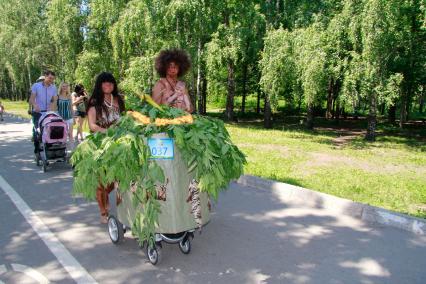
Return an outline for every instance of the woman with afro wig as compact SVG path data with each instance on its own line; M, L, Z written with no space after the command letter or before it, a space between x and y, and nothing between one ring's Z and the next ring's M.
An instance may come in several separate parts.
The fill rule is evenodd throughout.
M160 77L160 79L155 85L152 92L152 97L155 102L177 108L179 108L190 113L193 112L193 107L190 100L187 89L184 82L178 79L184 76L189 69L191 65L189 57L185 51L178 49L170 49L168 50L162 50L155 60L155 68Z

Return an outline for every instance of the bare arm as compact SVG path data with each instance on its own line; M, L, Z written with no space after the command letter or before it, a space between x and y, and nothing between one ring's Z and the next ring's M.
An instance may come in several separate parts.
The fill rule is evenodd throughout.
M163 103L163 99L162 101L163 95L164 95L168 96L165 102L166 105L170 105L179 95L178 93L174 93L173 95L173 92L168 90L167 89L159 80L154 87L153 89L152 96L153 99L156 103L161 104Z
M77 106L79 104L83 101L85 97L83 96L77 97L74 95L70 96L72 97L72 104L73 106Z
M56 94L53 98L52 96L52 100L50 106L50 110L53 111L57 111L58 109L57 105L58 97Z
M192 113L194 110L194 108L191 102L188 92L188 91L185 87L184 96L184 102L186 107L186 111L190 113Z
M96 124L96 111L95 107L90 107L87 114L88 116L88 121L89 129L93 132L106 132L106 129L101 127Z
M162 96L166 89L164 88L163 84L162 84L158 81L155 85L152 91L152 98L157 104L161 104L162 102Z
M34 92L32 92L29 100L30 104L32 105L35 112L40 112L40 108L39 107L36 103L35 99L36 95Z
M72 98L70 98L71 102L69 105L69 110L71 115L71 119L74 117L72 105Z

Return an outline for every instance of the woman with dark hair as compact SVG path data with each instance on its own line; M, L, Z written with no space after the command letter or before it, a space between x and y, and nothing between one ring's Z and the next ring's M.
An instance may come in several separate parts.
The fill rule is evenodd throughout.
M160 77L160 79L153 88L152 95L153 100L159 104L164 104L172 107L179 108L191 113L193 111L193 107L189 97L187 89L184 82L178 79L184 76L189 69L191 65L189 57L185 51L178 49L162 50L157 57L155 63L155 67Z
M124 99L119 95L115 78L111 73L103 72L97 76L92 96L89 99L87 115L88 113L88 122L91 132L104 132L113 124L118 121L120 114L125 110ZM96 194L96 195L101 215L101 223L107 223L108 213L108 195L114 188L114 184L110 184L105 187L99 183Z
M116 81L112 73L102 72L97 77L92 95L89 100L88 107L88 117L89 127L92 132L105 132L107 128L116 122L120 118L120 113L124 111L125 107L123 98L119 95Z

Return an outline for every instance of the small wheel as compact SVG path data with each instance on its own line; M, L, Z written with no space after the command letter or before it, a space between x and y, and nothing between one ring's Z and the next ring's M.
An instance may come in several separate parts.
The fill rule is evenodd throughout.
M189 254L191 250L191 243L189 238L185 238L179 242L179 247L182 253L185 254Z
M111 215L108 219L108 231L111 241L115 244L117 244L123 241L124 240L124 236L123 225L119 222L115 216Z
M151 264L155 265L159 263L161 261L162 255L162 250L161 245L159 245L155 244L154 247L150 247L148 244L147 247L146 252L149 260Z

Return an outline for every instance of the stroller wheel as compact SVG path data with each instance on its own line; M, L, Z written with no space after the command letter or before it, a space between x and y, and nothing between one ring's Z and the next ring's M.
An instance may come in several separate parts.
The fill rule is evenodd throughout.
M187 237L184 238L184 239L179 242L179 247L180 249L183 254L189 254L191 250L191 243L189 238Z
M108 219L108 231L111 241L115 244L121 243L124 239L124 234L123 225L119 222L115 216L111 215L110 215Z
M154 247L150 247L148 244L146 252L149 260L151 264L155 265L159 263L161 261L162 255L162 249L160 245L154 244Z

